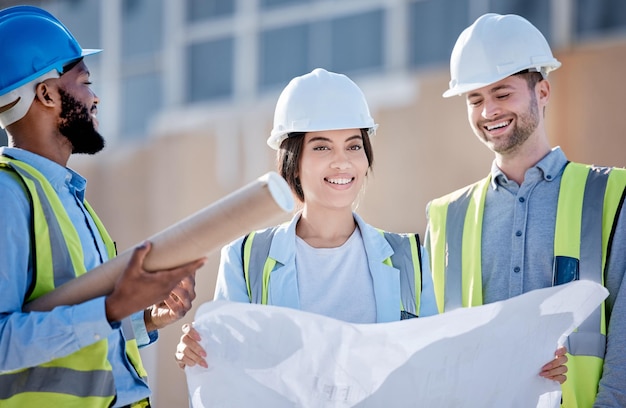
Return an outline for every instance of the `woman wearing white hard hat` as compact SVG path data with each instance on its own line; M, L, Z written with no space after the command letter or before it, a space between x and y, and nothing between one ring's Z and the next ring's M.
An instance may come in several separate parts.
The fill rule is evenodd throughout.
M373 323L388 322L437 313L428 262L421 263L427 267L420 272L421 245L416 234L395 234L381 231L367 224L353 209L373 163L373 155L370 138L378 128L371 116L363 94L356 84L346 76L317 68L310 73L293 79L281 93L276 106L273 128L267 144L278 151L277 157L279 172L287 181L302 207L289 223L249 234L223 248L214 299L275 305L312 312L353 323ZM180 367L198 365L208 367L198 332L186 324L175 356Z
M428 271L421 275L419 257L411 255L422 251L417 235L384 233L366 223L353 209L373 164L373 153L370 138L377 128L362 92L356 84L346 76L318 68L307 74L293 79L282 92L276 105L273 129L266 143L277 151L278 171L287 181L301 207L290 223L249 234L222 248L215 299L278 305L317 313L352 323L370 323L395 321L404 318L435 314L434 294ZM180 365L207 364L185 346L185 342L198 334L192 329L189 336L183 336L177 357ZM262 278L269 262L269 279ZM423 287L422 293L415 291L415 287ZM395 258L405 257L403 263Z

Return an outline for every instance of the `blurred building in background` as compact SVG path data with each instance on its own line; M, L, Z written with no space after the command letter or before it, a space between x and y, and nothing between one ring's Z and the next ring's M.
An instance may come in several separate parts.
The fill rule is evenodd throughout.
M374 170L358 210L373 225L397 232L425 232L425 206L429 200L487 175L493 155L474 137L467 122L463 98L442 99L449 79L448 59L458 34L484 12L513 13L526 17L543 32L563 66L551 75L552 94L547 123L552 143L563 147L571 160L623 167L626 163L626 116L623 111L626 86L623 79L626 68L626 3L622 0L126 0L54 0L24 1L0 0L2 7L19 4L38 5L50 11L68 26L84 48L102 48L105 52L88 58L94 89L101 99L99 107L100 130L109 143L105 151L93 157L73 157L69 165L89 179L88 198L101 216L121 251L211 203L274 168L274 152L264 144L272 125L274 104L282 87L293 77L320 67L349 75L364 91L380 130L373 140L375 156ZM179 324L163 330L157 344L143 351L154 392L154 407L161 408L188 406L184 373L175 366L173 355L182 323L192 321L191 314ZM212 298L219 254L215 252L198 277L196 306ZM6 144L6 135L0 135L0 144Z

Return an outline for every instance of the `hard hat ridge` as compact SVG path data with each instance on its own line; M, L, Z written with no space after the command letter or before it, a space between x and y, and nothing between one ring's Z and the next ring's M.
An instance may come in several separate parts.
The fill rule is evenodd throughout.
M278 149L282 141L291 133L358 128L368 129L372 135L377 127L371 116L364 95L358 86L345 75L327 71L322 68L318 68L309 73L292 79L282 92L277 102L274 117L274 125L270 136L267 141L268 145L274 149Z
M517 15L501 15L493 13L489 13L480 17L462 32L457 41L451 54L450 65L451 78L448 89L442 96L447 97L462 94L494 83L518 72L526 70L541 72L544 77L551 71L560 67L561 63L553 57L551 50L543 34L527 20Z

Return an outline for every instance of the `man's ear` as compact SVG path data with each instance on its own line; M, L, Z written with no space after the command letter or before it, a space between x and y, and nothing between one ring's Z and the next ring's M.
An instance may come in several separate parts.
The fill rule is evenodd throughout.
M51 90L49 86L44 82L40 82L36 87L35 91L36 95L36 99L38 99L43 105L51 107L54 106L55 102L51 94Z
M549 81L544 79L544 80L538 82L537 85L538 97L544 105L548 105L547 104L550 98L551 88Z

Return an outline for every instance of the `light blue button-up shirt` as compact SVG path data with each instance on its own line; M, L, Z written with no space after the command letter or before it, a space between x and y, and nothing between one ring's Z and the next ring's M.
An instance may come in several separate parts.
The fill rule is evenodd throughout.
M108 359L112 366L117 396L115 407L126 405L148 397L150 393L148 386L135 372L125 354L125 342L119 323L109 324L105 314L104 296L73 306L60 306L49 312L22 313L25 296L33 279L31 228L31 205L24 186L13 172L0 169L0 372L6 372L40 365L57 358L66 356L103 338L108 338ZM0 148L0 153L24 162L39 170L50 182L60 199L78 233L84 252L85 269L90 270L108 260L106 247L92 218L83 205L86 180L75 172L43 157L18 148ZM143 323L143 311L132 317L136 337L140 345L149 344L150 340Z

